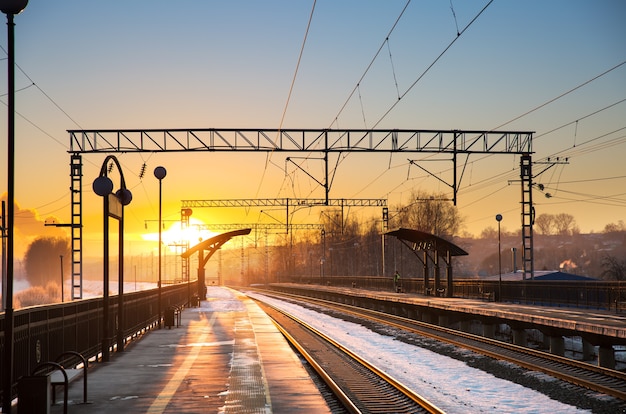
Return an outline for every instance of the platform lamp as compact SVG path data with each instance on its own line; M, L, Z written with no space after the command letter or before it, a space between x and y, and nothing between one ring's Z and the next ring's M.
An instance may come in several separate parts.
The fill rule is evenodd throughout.
M124 207L132 201L132 194L126 187L122 170L116 156L110 155L105 158L100 171L100 175L93 181L92 188L95 193L103 198L103 209L104 213L103 228L103 319L102 342L102 360L107 363L110 359L109 348L109 255L109 217L114 218L118 220L118 304L117 339L117 351L122 352L124 348L124 320L123 295L124 271L123 267L124 255L123 251L124 243L124 226L123 213ZM113 183L107 174L109 160L113 162L117 167L120 177L120 189L113 193Z
M4 339L4 353L2 381L2 413L11 413L13 370L14 365L13 358L14 322L13 296L14 256L14 215L15 203L14 172L15 148L14 144L15 132L15 78L14 74L15 66L14 39L14 16L20 13L28 5L28 0L0 0L0 11L7 15L7 52L8 114L7 124L8 128L7 141L7 202L8 206L7 235L7 255L5 259L6 263L6 292L2 292L5 300Z
M503 217L501 214L497 214L495 218L498 223L498 258L499 280L499 284L498 288L499 292L498 297L498 301L502 301L502 278L501 255L501 229L500 222L502 221Z
M159 247L158 258L158 302L157 306L158 312L158 319L159 329L163 328L162 327L162 257L162 181L165 177L167 173L166 168L159 166L154 169L154 175L159 181L159 230L158 243Z

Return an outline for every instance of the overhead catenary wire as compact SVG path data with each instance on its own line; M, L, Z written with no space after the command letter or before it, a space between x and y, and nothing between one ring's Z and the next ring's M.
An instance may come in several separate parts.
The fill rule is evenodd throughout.
M315 9L316 4L316 0L314 0L312 6L304 36L300 49L296 65L285 104L279 124L278 135L282 129L293 91L304 51ZM269 163L271 162L272 152L271 152L266 155L266 162L257 189L256 196L257 198L262 186ZM274 143L275 145L278 138L277 136ZM280 168L281 167L275 164L274 165Z
M503 171L483 180L473 183L472 188L465 191L465 194L472 193L494 184L504 179L516 179L515 170ZM586 119L599 114L616 106L625 102L626 99L621 99L583 116L552 129L534 136L534 140L545 137L550 134L566 127L574 124L578 121ZM600 143L593 147L578 148L586 145L588 142L578 143L575 152L567 154L573 156L604 149L608 147L621 144L622 138L617 138L606 143ZM574 146L568 148L552 154L539 160L540 161L555 157L572 149ZM592 139L591 141L595 141L623 129L623 128L616 130ZM474 162L482 161L493 156L491 153L478 158ZM590 80L588 80L569 90L579 89L579 87L590 83ZM611 72L611 69L593 78L595 80ZM566 94L561 94L556 98L549 100L551 101L566 96ZM450 168L441 171L441 173L450 172ZM527 110L526 115L532 112Z
M614 66L598 75L575 87L547 101L508 121L492 129L497 130L534 112L562 98L592 82L602 77L626 64L626 61L622 61L622 62Z
M71 117L62 107L43 90L38 84L34 82L32 78L16 63L15 65L20 71L32 84L28 86L34 86L60 111L71 121L80 129L83 129L78 122ZM1 45L0 48L4 53L8 55L7 51Z
M374 129L393 111L398 104L426 75L437 63L464 33L468 30L493 2L493 0L490 0L474 17L443 50L427 67L402 94L399 94L398 97L383 114L369 129ZM335 122L343 111L354 94L359 88L359 86L383 48L388 41L389 37L395 28L410 2L407 3L397 19L389 33L385 38L380 47L367 67L365 71L350 94L348 98L335 117L334 122Z
M372 58L364 71L360 77L357 81L356 84L348 96L330 124L329 128L336 122L347 106L356 92L360 84L363 81L387 42L387 40L391 35L395 29L406 10L411 2L411 0L408 0L405 4L385 38Z

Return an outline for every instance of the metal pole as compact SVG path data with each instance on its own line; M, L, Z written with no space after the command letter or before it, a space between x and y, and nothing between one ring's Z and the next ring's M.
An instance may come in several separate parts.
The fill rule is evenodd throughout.
M8 208L7 243L6 269L7 273L6 284L6 292L2 292L5 299L4 335L3 388L3 413L11 413L11 408L14 360L13 362L14 342L13 278L14 274L14 199L15 195L14 184L14 159L15 155L14 138L15 128L14 117L15 113L14 60L14 13L7 13L8 41L8 146L7 161L8 173L7 200Z
M101 346L102 352L102 361L107 363L110 359L109 346L109 264L109 194L103 196L103 209L104 213L103 228L103 330Z
M498 301L502 301L502 278L501 255L501 225L500 223L502 219L503 218L501 214L497 214L496 219L498 223L498 259L499 279L498 291L499 291L498 297Z
M121 215L118 221L118 297L117 343L117 352L124 352L124 329L125 325L124 304L124 240L123 236L124 228L124 210L122 206Z
M6 228L6 212L5 208L6 204L3 200L1 204L2 211L2 215L1 219L2 225L1 229L2 247L2 292L3 292L1 308L0 310L4 311L6 308L7 277L6 261L7 251Z
M499 301L502 301L502 276L501 255L501 234L500 221L498 221L498 256L499 278Z
M158 242L159 246L158 265L158 302L157 306L158 312L158 321L159 329L163 328L162 327L162 259L162 179L166 176L167 172L165 168L161 166L157 166L154 171L154 175L159 181L159 238Z
M159 179L159 230L158 243L159 247L158 258L158 319L159 329L163 328L162 327L162 181L163 180Z
M63 262L63 255L60 255L60 259L61 275L61 301L63 304L64 300L64 281Z

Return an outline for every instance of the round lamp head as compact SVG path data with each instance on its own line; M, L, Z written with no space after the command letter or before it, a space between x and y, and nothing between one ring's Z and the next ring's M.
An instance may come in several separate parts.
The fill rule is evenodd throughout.
M503 218L503 216L501 214L497 214L496 217L496 219L499 223Z
M157 179L161 180L166 177L167 172L165 168L161 166L157 166L154 171L154 175Z
M123 206L129 205L132 200L132 194L129 189L123 188L125 189L121 189L116 192L116 196L120 201Z
M97 195L101 196L105 196L111 193L113 189L113 183L108 177L104 176L100 176L95 179L92 185L93 190Z
M24 10L28 3L28 0L0 0L0 11L6 14L11 14L15 15L19 13Z

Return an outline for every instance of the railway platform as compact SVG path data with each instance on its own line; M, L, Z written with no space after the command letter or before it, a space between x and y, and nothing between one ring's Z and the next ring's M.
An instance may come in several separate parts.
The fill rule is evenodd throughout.
M577 308L555 307L496 302L476 299L439 297L419 294L343 287L281 283L271 284L273 289L286 292L312 296L402 315L408 316L414 319L449 327L456 322L461 330L470 332L467 323L471 320L480 320L482 328L482 335L494 338L496 326L500 323L508 324L513 332L514 344L526 346L529 329L536 329L542 332L551 352L562 356L564 352L564 337L580 336L582 340L584 359L589 359L593 351L592 347L597 346L598 365L615 370L615 346L626 346L626 315L608 311Z
M273 323L253 301L240 293L226 288L209 287L206 301L201 302L199 307L184 309L181 314L180 326L166 327L148 332L142 339L131 342L123 352L112 354L110 362L94 364L88 371L88 404L83 404L82 378L70 384L68 413L105 413L330 413L329 408L301 362ZM63 413L62 387L57 387L57 403L52 406L51 413Z
M595 310L580 308L527 305L505 302L498 302L474 299L430 296L414 293L401 293L341 287L282 283L271 285L277 288L288 290L314 291L342 295L346 297L357 297L391 305L408 304L443 311L448 311L461 314L467 314L517 322L532 325L548 326L557 329L577 331L614 338L618 341L626 342L626 314L617 314L611 311Z

